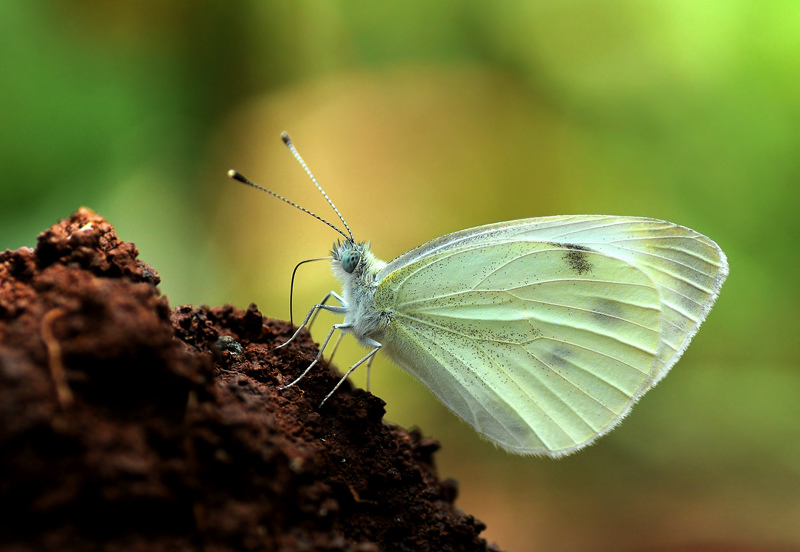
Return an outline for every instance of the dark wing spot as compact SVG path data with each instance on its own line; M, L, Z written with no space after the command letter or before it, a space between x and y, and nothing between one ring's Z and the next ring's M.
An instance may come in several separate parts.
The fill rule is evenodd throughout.
M616 301L605 299L601 299L596 302L595 307L592 311L594 319L602 324L613 324L621 321L623 312L620 304Z
M571 249L565 254L563 258L574 272L580 275L584 275L592 270L592 265L589 261L585 252L587 248L580 246L574 246L568 245L566 246Z
M565 369L569 369L572 365L570 358L574 355L571 350L562 346L556 346L555 348L545 354L542 359L543 363L552 370L562 373Z
M545 242L549 245L558 248L566 248L571 250L584 251L591 251L588 247L576 244L556 242Z

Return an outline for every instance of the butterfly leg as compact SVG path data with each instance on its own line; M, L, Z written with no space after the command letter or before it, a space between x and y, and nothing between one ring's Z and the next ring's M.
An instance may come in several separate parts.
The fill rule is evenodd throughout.
M332 363L333 358L345 334L343 332L339 334L339 335L328 360L329 363Z
M344 306L332 306L320 303L312 307L306 316L302 324L297 329L293 335L284 343L276 347L278 349L284 347L293 341L299 334L301 330L309 325L309 321L316 312L320 310L326 310L335 314L340 314L345 315L348 309Z
M371 366L372 360L382 346L381 343L374 340L369 340L368 345L373 347L367 354L354 364L325 397L319 406L322 407L325 403L343 383L356 368L368 361L368 367Z
M369 393L370 391L370 381L371 367L373 362L375 358L374 354L369 360L367 364L366 385L366 389Z
M325 305L330 298L334 299L344 306L345 304L344 299L339 294L334 291L330 291L323 299L320 303L320 305ZM341 341L344 336L344 332L341 332L338 337L328 360L329 363L331 363ZM309 330L314 323L321 309L318 309L311 318L307 325Z
M330 291L323 299L318 305L326 305L327 301L332 298L339 302L340 305L344 306L345 304L344 300L339 294L334 291ZM319 308L314 314L308 323L309 328L313 325L319 313Z
M303 379L318 362L323 356L324 351L330 340L333 334L336 330L340 330L344 331L349 330L352 326L349 324L334 324L331 328L326 338L320 348L318 354L315 359L304 371L300 376L290 383L280 388L279 390L283 390L293 386ZM311 311L307 317L307 318L308 319L311 315ZM315 308L320 306L318 304ZM359 363L364 361L362 359Z

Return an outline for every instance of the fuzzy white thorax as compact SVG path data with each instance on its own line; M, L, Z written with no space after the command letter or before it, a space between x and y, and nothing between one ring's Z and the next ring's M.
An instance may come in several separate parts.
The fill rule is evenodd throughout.
M380 271L387 264L372 253L368 242L355 243L349 240L335 243L331 254L333 258L331 265L333 272L342 285L343 306L347 309L344 322L352 326L351 332L363 346L370 347L370 340L380 341L380 336L388 321L391 313L382 313L375 306L375 293L380 282L378 275ZM358 256L358 262L352 272L348 273L342 266L342 258L354 251Z

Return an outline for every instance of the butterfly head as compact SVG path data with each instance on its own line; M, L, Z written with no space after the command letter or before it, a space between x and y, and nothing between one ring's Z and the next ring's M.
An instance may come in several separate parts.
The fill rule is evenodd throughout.
M369 245L365 242L357 243L354 241L347 240L343 241L338 241L334 246L331 253L335 268L346 274L353 274L362 263L365 253L369 251Z
M362 280L376 273L385 264L374 256L370 250L370 244L367 242L357 242L349 240L340 241L335 244L331 253L333 261L333 266L334 272L339 279L343 281L354 277L358 280Z

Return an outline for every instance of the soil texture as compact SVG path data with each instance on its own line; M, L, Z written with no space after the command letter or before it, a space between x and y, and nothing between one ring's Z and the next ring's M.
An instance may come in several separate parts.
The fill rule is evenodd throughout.
M283 390L278 389L298 376L316 356L318 349L304 330L289 346L276 350L294 331L288 323L263 317L257 308L170 306L158 289L159 275L139 259L135 245L119 240L111 223L86 208L41 233L36 247L0 253L0 497L0 550L218 551L496 551L479 536L485 525L455 508L456 482L439 480L432 458L439 445L416 431L408 431L383 421L384 401L345 383L321 409L319 403L341 377L323 361L299 385Z

